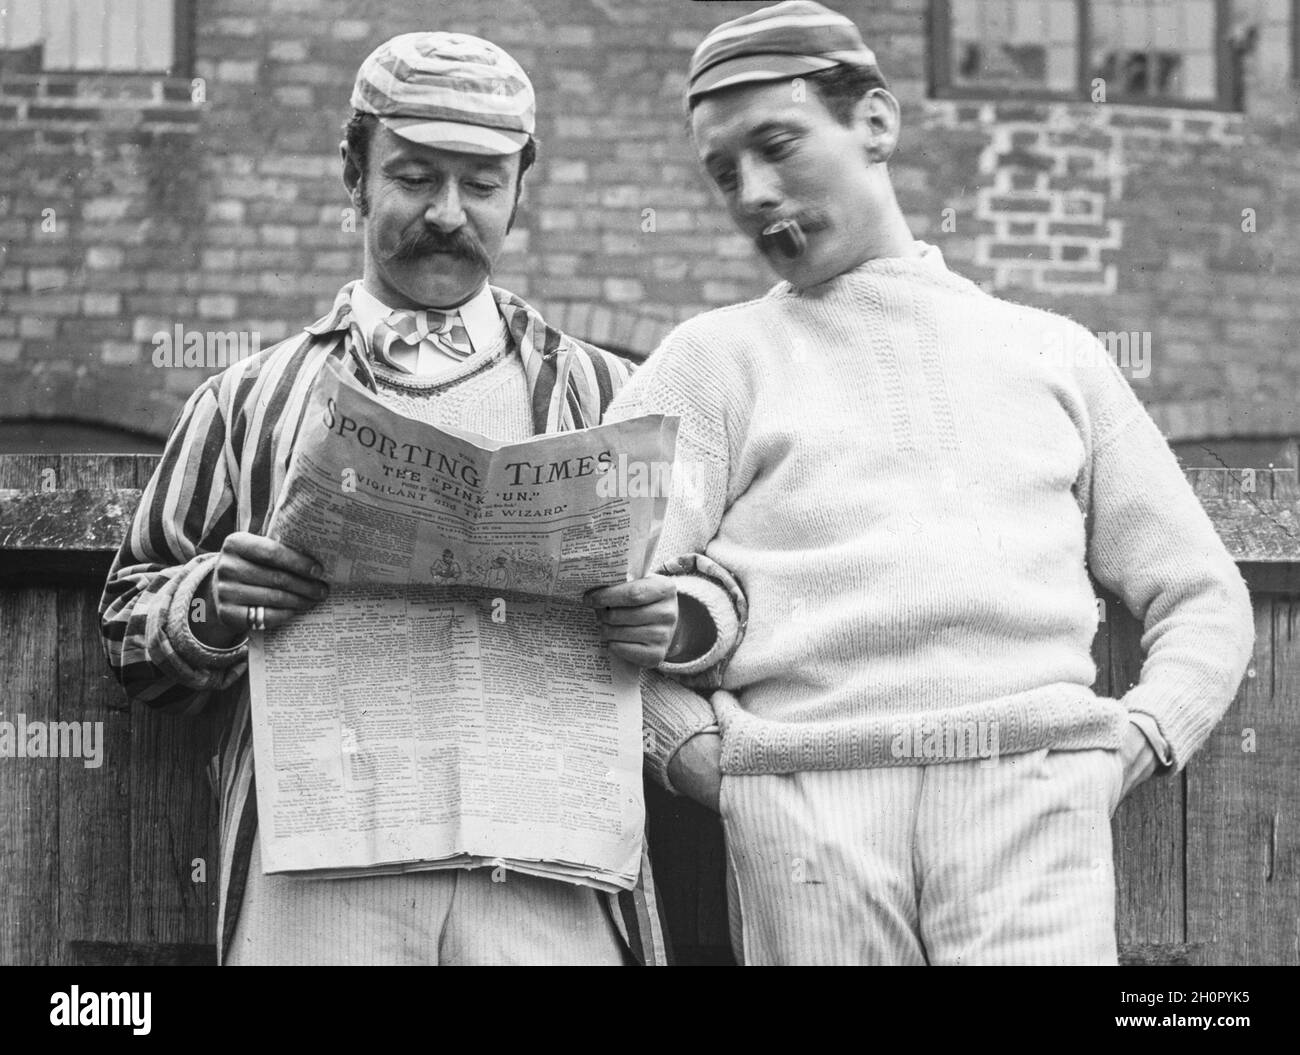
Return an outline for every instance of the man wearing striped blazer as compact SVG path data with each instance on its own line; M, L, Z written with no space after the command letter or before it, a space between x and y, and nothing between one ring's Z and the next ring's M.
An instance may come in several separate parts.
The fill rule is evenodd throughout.
M415 32L395 37L373 52L358 71L342 155L344 182L364 222L364 277L343 287L329 312L298 335L209 379L187 401L111 571L101 604L103 636L111 666L130 697L176 714L220 707L228 718L218 763L221 845L218 950L223 963L665 963L665 944L647 871L633 893L610 899L587 887L522 875L494 884L487 869L337 880L308 880L261 873L247 673L247 630L279 626L325 600L329 591L312 559L264 536L315 379L329 360L340 363L391 408L415 419L508 441L596 424L631 372L629 363L553 330L527 303L486 281L513 221L524 174L535 158L533 90L525 73L505 51L475 36ZM730 607L729 583L698 574L688 559L680 576L658 575L601 590L594 603L610 651L644 666L688 658L697 668L726 644L704 613ZM678 589L701 602L684 604L678 619Z

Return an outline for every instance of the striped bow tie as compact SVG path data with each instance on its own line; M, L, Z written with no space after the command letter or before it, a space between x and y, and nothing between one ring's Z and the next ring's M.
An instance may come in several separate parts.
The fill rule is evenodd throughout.
M418 311L395 310L376 326L372 338L372 350L385 361L391 363L390 350L399 341L417 349L422 342L427 342L440 353L459 360L469 358L473 350L459 311L445 312L433 309Z

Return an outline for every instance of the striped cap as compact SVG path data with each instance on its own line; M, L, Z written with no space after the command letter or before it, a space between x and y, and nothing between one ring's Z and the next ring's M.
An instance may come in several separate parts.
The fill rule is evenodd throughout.
M533 88L525 72L509 54L489 41L471 35L441 32L421 32L395 36L370 54L359 69L351 97L353 110L377 115L392 132L417 143L470 153L505 155L519 151L535 131L535 100Z
M693 105L702 95L734 85L787 79L846 64L879 72L874 53L866 46L856 26L848 18L810 0L787 0L723 23L706 35L693 54L689 75L688 104Z

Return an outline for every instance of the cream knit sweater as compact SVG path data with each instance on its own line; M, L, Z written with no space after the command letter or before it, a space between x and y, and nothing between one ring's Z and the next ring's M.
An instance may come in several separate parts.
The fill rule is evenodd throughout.
M922 245L919 257L876 259L803 293L782 282L758 300L704 314L676 328L619 395L606 420L654 412L681 416L678 455L690 487L671 502L657 559L703 551L737 576L749 598L749 623L711 702L655 672L643 679L649 767L666 784L665 766L680 744L716 718L722 727L724 772L739 774L912 764L922 760L897 749L962 722L996 723L999 752L1119 746L1129 711L1153 717L1180 768L1230 704L1252 651L1254 620L1246 587L1163 438L1098 340L1068 319L994 298L946 268L937 249ZM1099 622L1088 570L1144 621L1146 658L1139 683L1118 700L1096 697L1090 646Z

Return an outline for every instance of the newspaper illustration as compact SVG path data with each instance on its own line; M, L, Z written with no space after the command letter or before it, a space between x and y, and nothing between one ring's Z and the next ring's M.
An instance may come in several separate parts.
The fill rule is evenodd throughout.
M260 835L266 872L336 876L487 865L611 890L632 888L639 872L644 818L639 672L602 648L593 611L580 601L585 590L646 574L668 498L670 473L628 473L627 466L672 466L678 419L657 415L509 444L425 424L392 411L345 373L330 366L311 394L268 533L319 561L332 588L329 599L282 627L250 635L250 670Z

